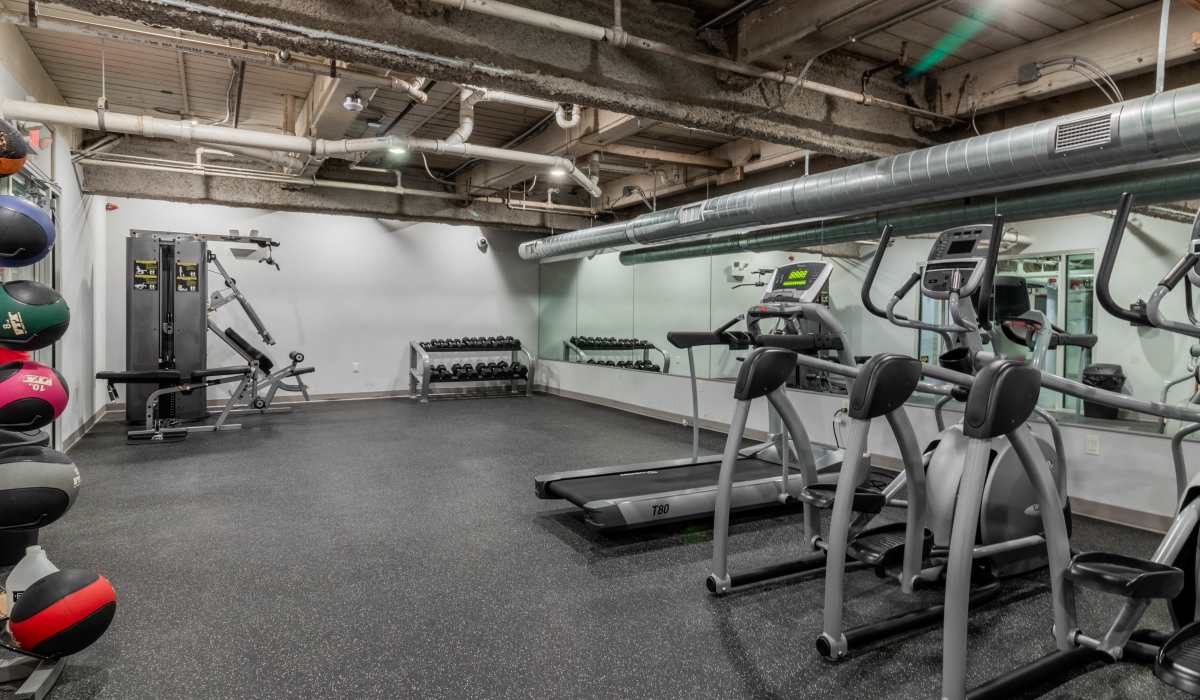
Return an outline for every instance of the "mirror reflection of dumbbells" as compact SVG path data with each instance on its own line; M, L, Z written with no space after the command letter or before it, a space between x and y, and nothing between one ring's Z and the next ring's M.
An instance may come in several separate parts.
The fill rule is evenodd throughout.
M605 350L610 349L617 350L650 348L651 344L647 341L633 338L598 337L588 336L572 336L569 340L571 344L583 350Z
M587 364L645 371L661 373L662 369L661 366L653 362L644 360L633 361L629 360L618 361L614 360L606 360L590 358L585 362Z

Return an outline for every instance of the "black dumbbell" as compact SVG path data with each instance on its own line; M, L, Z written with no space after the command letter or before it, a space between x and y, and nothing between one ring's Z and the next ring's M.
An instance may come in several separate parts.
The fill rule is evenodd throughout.
M514 377L519 379L524 378L528 375L528 368L518 361L511 366L511 375Z

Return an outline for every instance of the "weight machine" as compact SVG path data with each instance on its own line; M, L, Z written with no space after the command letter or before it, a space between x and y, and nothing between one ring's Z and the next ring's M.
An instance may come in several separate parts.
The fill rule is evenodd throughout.
M218 273L225 286L210 294L207 311L207 328L247 362L251 370L251 379L236 392L234 412L285 412L291 408L273 408L272 403L279 390L300 393L306 401L310 400L307 386L301 377L316 370L312 367L300 367L305 358L302 352L294 351L289 353L290 364L277 368L273 360L230 327L221 329L212 316L220 309L236 300L265 345L275 345L275 340L260 317L216 254L208 250L205 258L211 269ZM256 249L233 249L234 256L267 264L280 269L270 253L280 244L272 239L257 236L257 231L252 231L250 236L244 237L233 235L216 237L223 242L247 242L256 245Z

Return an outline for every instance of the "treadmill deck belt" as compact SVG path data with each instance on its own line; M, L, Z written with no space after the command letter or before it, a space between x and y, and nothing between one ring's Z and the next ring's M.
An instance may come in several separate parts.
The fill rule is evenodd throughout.
M549 493L579 506L593 501L622 499L703 487L716 487L721 465L719 460L681 466L563 480L552 483L549 487ZM777 477L781 474L781 468L778 464L755 458L743 458L738 460L734 473L735 482Z

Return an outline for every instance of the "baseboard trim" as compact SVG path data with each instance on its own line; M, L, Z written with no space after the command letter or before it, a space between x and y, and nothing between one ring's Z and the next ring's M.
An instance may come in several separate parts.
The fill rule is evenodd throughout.
M106 405L97 410L74 431L69 435L65 436L63 440L63 452L67 452L76 444L97 424L103 419L107 412L108 406Z
M536 392L552 395L619 410L634 414L688 427L692 427L693 419L690 414L682 414L643 407L638 405L554 387L542 386L535 386ZM729 423L702 418L698 421L701 429L725 434L729 433ZM746 436L756 440L766 440L768 436L764 430L746 429Z
M1071 497L1072 514L1086 518L1161 534L1165 533L1169 529L1173 519L1168 516L1144 512L1113 505L1076 497Z

